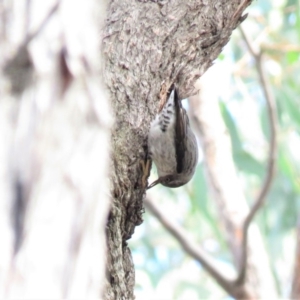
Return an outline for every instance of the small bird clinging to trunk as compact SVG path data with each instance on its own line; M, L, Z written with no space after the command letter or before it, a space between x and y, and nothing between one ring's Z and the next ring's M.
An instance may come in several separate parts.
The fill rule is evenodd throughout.
M198 149L195 136L191 129L188 117L186 111L182 106L181 100L179 99L178 94L174 85L172 85L167 95L168 99L161 110L151 124L148 139L149 155L154 162L157 168L159 178L149 185L148 189L159 183L165 186L173 188L181 186L187 183L193 177L198 160Z

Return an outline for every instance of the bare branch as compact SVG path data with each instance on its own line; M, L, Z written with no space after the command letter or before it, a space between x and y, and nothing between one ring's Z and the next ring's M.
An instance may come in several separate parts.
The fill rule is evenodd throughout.
M236 21L236 20L240 19L241 23L247 16L247 14L243 16L241 16L242 12L249 6L252 1L253 0L245 0L241 2L241 3L235 12L232 18L232 20Z
M236 279L232 280L221 274L216 266L217 262L215 261L189 239L183 229L172 223L150 200L146 200L146 205L163 225L178 241L185 251L203 265L203 266L228 293L237 298L251 298L268 293L272 295L276 293L271 279L267 279L262 283L264 277L270 277L260 274L265 272L269 275L268 271L262 271L261 266L257 266L254 262L248 263L247 243L249 226L255 214L261 206L270 187L274 170L276 147L276 117L274 101L268 88L262 66L261 55L257 55L255 51L251 48L253 54L260 60L259 71L261 81L268 104L268 110L270 117L271 139L267 173L263 186L250 212L248 212L247 205L242 190L237 187L238 181L233 163L231 159L231 148L229 138L224 134L225 129L221 121L221 116L217 116L218 107L217 102L207 101L209 108L196 98L200 97L192 97L190 104L193 112L192 117L200 138L202 142L206 159L208 176L212 185L218 207L227 230L227 237L237 266L238 272ZM246 268L249 263L251 270L255 269L253 276L245 282ZM260 291L256 291L257 284L264 286ZM228 182L228 177L233 182L234 188ZM251 247L251 253L257 253L257 251ZM256 248L262 249L258 241ZM213 122L209 116L214 116ZM203 87L200 92L203 93ZM253 293L257 293L254 297ZM257 234L255 238L257 241Z
M53 7L49 10L47 14L41 23L33 32L29 33L26 39L23 43L23 46L26 45L41 32L49 21L50 19L53 15L58 9L60 4L60 1L58 0Z
M48 22L51 17L57 10L59 6L60 2L58 1L49 11L39 26L32 32L28 34L9 59L4 64L3 68L4 72L10 80L11 86L11 90L13 94L18 95L22 93L32 82L33 74L33 67L27 45L41 32Z
M246 291L242 288L240 289L236 287L233 280L224 274L221 273L221 268L217 266L217 261L211 257L202 249L197 245L188 237L188 233L181 227L170 220L164 212L160 210L156 204L149 197L145 199L145 205L148 210L156 217L165 228L179 243L186 252L188 254L202 265L209 274L219 283L221 287L225 290L231 295L236 298L243 299L248 299L250 298Z
M265 179L259 194L252 207L244 222L243 227L243 234L241 260L240 268L236 283L240 283L244 281L246 273L247 257L247 250L248 230L249 226L255 215L264 202L267 194L271 186L272 181L274 173L277 148L277 126L276 107L275 100L271 92L270 87L267 81L263 65L262 54L260 51L256 50L246 34L240 25L240 30L250 52L255 60L257 70L262 88L266 101L269 119L270 137L270 143L268 160L267 171Z
M291 44L273 44L267 45L265 44L260 47L265 51L271 51L284 52L296 51L300 52L300 47L299 45Z

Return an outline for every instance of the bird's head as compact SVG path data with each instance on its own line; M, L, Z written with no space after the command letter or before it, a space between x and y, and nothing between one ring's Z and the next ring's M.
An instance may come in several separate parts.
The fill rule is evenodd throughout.
M161 184L167 187L174 188L180 187L188 182L190 178L187 178L181 174L171 174L169 175L168 175L160 177L159 178L149 185L147 189L149 189L153 187L158 184Z

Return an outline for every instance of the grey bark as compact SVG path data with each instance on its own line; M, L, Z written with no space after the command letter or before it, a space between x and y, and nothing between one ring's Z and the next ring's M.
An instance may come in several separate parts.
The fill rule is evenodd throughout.
M145 194L141 161L146 160L147 150L147 137L149 125L158 110L161 90L175 82L178 87L181 98L192 95L194 91L194 82L201 76L217 57L229 39L233 29L243 20L241 16L244 9L249 5L251 1L201 1L197 0L185 1L181 0L167 1L141 1L119 0L110 2L103 41L106 66L105 71L105 80L110 92L116 121L112 135L112 168L111 183L112 205L107 226L108 252L106 299L133 299L134 275L134 269L131 258L131 254L126 241L132 236L135 227L142 222L143 205L142 201Z
M105 90L101 73L102 67L99 34L105 15L105 3L94 0L84 1L46 1L42 3L37 0L27 1L16 0L12 1L1 1L0 54L0 92L0 234L1 238L0 273L0 298L36 299L73 298L98 298L102 294L105 265L105 226L109 205L107 186L110 132L112 121L108 100L108 94Z
M133 299L134 279L134 269L129 248L126 241L132 236L135 227L142 222L143 200L145 189L140 161L146 158L148 127L158 108L160 90L164 83L167 87L173 82L177 83L181 98L193 94L193 84L212 63L228 40L233 29L242 21L241 14L250 1L233 0L229 1L132 1L126 0L110 1L104 33L100 32L105 16L105 1L58 0L58 5L48 17L44 17L57 4L53 1L43 2L36 0L1 1L1 79L1 112L0 177L2 248L4 254L0 256L0 297L28 298L97 297L102 292L104 255L103 230L108 209L108 194L111 193L112 206L106 226L108 254L105 299ZM104 75L116 121L111 138L110 191L107 187L109 136L111 122L107 95L103 87L102 68L100 52L104 55L105 67ZM98 43L103 40L103 51Z

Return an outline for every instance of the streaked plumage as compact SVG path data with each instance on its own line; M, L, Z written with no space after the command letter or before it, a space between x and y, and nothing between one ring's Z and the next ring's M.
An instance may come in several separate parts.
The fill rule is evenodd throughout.
M168 187L178 187L187 183L193 177L198 160L198 149L195 136L190 127L189 120L186 112L182 105L177 93L176 89L173 85L169 91L167 101L162 109L151 124L148 139L149 153L157 168L159 178L151 184L148 188L150 188L160 183Z

